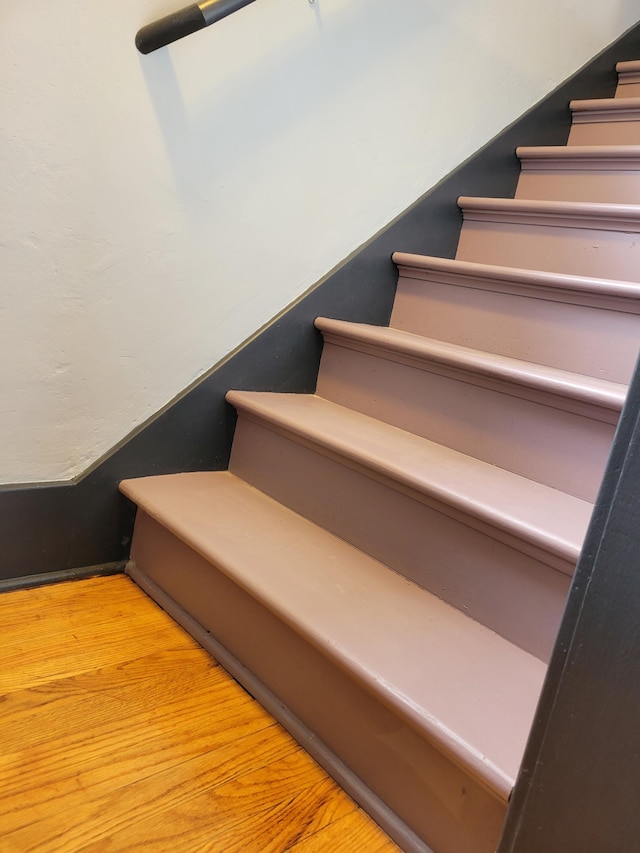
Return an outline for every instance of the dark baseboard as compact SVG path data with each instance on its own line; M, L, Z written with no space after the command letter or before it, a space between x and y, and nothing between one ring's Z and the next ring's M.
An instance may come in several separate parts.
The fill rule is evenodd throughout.
M89 578L111 576L125 573L127 564L125 560L118 562L93 566L89 566L17 577L6 579L0 579L0 594L23 589L28 589L60 583L82 580Z
M320 282L308 294L109 455L77 482L0 488L0 578L10 579L122 561L128 553L135 510L118 492L118 483L125 478L183 471L223 469L227 466L236 415L223 397L228 389L298 392L314 391L322 342L312 323L318 315L380 325L388 324L395 290L396 271L390 257L395 250L449 257L454 257L462 218L455 202L459 195L512 197L520 169L514 152L517 145L564 145L570 126L569 99L611 96L616 85L615 62L640 56L640 24L632 29L436 186Z

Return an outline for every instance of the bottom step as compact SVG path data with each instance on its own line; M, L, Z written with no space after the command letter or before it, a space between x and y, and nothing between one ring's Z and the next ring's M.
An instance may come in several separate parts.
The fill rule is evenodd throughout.
M353 783L345 785L358 800L364 787L374 795L365 799L369 808L379 798L397 817L373 813L405 850L426 851L426 844L443 853L487 853L495 849L545 673L543 663L368 556L287 509L228 472L171 475L123 482L122 491L139 505L133 549L134 577L148 580L213 636L227 652L285 706L280 720L299 736L292 718L322 742L316 751L331 772L335 757L348 768Z

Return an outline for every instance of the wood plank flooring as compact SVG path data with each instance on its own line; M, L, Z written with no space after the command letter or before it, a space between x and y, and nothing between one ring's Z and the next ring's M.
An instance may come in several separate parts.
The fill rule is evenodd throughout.
M398 853L398 848L232 678L176 624L125 576L112 576L8 593L0 596L0 852L5 853L78 853L82 851L210 851L214 853Z

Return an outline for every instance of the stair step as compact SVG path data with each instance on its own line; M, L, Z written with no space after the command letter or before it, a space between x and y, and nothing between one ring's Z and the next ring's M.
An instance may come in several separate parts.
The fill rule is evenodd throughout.
M525 199L632 204L640 203L640 146L636 145L519 147L516 152L521 161L521 172L515 198Z
M567 145L640 145L640 96L624 97L602 99L580 100L571 101L569 105L572 113L572 124Z
M627 390L623 385L416 335L399 330L321 318L315 321L325 340L316 393L321 397L407 431L586 500L595 500Z
M610 447L640 343L640 60L619 63L615 98L571 101L572 125L567 146L517 148L522 168L515 199L459 198L463 224L455 260L396 253L400 276L389 329L318 317L316 324L325 340L315 395L230 391L226 398L239 412L228 470L152 477L121 483L122 492L138 504L129 574L235 676L409 853L492 853L497 849L511 795Z
M135 566L214 636L294 712L332 750L346 751L350 768L425 838L444 820L453 821L449 831L459 833L451 851L492 850L518 769L546 669L538 660L348 544L287 509L226 471L159 476L123 482L120 489L140 507L136 531ZM493 809L493 839L478 837L477 813ZM465 808L460 811L458 779L468 786ZM374 770L370 759L372 743L381 766Z
M640 284L476 263L396 252L392 258L399 268L399 278L391 320L392 327L416 334L593 376L625 384L630 380L640 344Z
M640 277L640 205L604 204L595 203L461 197L458 202L464 217L456 258L464 261L549 271L638 282Z
M229 470L285 505L374 557L540 658L547 659L556 632L568 585L592 510L592 504L314 396L233 391L226 396L239 414Z
M640 97L640 60L617 62L616 69L618 76L618 83L615 94L616 98Z

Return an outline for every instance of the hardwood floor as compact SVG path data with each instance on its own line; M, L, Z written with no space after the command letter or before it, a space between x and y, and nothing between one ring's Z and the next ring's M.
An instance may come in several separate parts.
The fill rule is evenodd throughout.
M124 575L7 593L0 597L0 714L0 849L3 853L105 851L211 851L215 853L325 853L397 853L398 848L253 699L177 625Z

